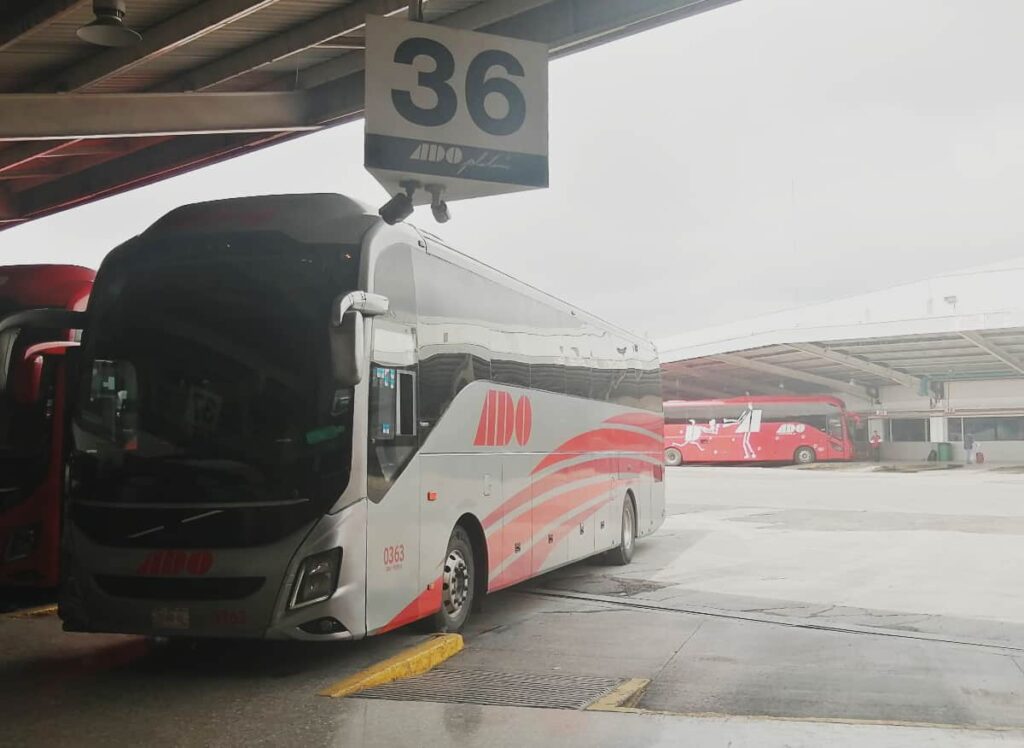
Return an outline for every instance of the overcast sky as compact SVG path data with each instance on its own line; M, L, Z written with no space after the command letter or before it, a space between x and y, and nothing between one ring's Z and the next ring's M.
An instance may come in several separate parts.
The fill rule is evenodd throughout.
M730 6L551 63L550 189L452 204L453 221L439 228L424 208L413 219L471 254L582 307L643 333L658 336L923 278L937 273L1023 255L1024 217L1024 96L1022 92L1024 4L1021 0L743 0ZM176 205L205 199L274 192L339 191L379 204L387 197L362 167L362 125L360 121L0 233L0 257L5 262L73 262L97 267L105 253Z

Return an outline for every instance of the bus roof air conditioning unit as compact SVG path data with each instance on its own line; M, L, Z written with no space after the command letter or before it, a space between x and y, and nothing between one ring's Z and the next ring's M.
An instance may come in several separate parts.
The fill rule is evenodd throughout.
M109 47L124 47L132 45L141 40L141 35L136 31L125 25L126 5L125 0L93 0L93 12L95 17L93 21L77 29L77 36L84 41L100 46Z

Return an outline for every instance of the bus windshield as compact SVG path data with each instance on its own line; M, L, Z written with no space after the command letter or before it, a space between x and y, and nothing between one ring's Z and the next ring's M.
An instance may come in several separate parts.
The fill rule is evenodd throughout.
M78 479L84 482L79 498L135 504L310 503L320 507L335 500L348 481L351 430L350 391L334 390L329 373L329 321L333 298L354 283L354 270L340 266L338 248L236 240L211 245L155 248L138 267L113 266L102 296L93 295L93 321L87 334L73 428Z

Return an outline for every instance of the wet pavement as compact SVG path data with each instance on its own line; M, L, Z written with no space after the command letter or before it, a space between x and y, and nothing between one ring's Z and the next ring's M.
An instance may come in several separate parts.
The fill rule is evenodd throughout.
M580 563L492 597L470 626L464 651L444 665L452 669L650 679L634 714L319 697L319 689L422 639L406 630L363 642L332 644L238 642L168 645L140 638L62 633L55 618L0 619L0 722L5 742L17 745L319 745L414 746L456 742L460 745L678 745L686 739L698 745L1024 745L1024 596L1019 569L1024 568L1024 476L962 471L910 475L761 469L683 468L668 470L669 518L659 534L641 543L629 568Z

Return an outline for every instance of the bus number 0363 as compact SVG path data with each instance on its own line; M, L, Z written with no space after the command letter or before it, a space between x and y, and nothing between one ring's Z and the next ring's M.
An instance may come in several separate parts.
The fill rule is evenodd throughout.
M526 102L521 89L511 79L494 76L486 77L495 68L500 68L509 76L524 77L524 70L520 61L508 51L490 49L479 53L471 61L466 72L465 95L467 111L478 128L493 136L509 136L521 128L526 118ZM454 118L458 109L458 94L449 82L455 71L455 59L449 48L437 40L421 37L414 37L402 41L396 49L393 62L411 66L418 57L427 57L434 63L434 70L418 72L418 85L431 91L437 99L433 107L421 107L414 102L410 91L397 89L390 91L394 107L403 118L419 126L434 127L446 124ZM486 110L485 101L490 93L500 96L508 103L504 116L494 117Z
M392 566L404 562L405 552L404 545L396 545L394 546L386 546L383 550L384 562L385 566Z

